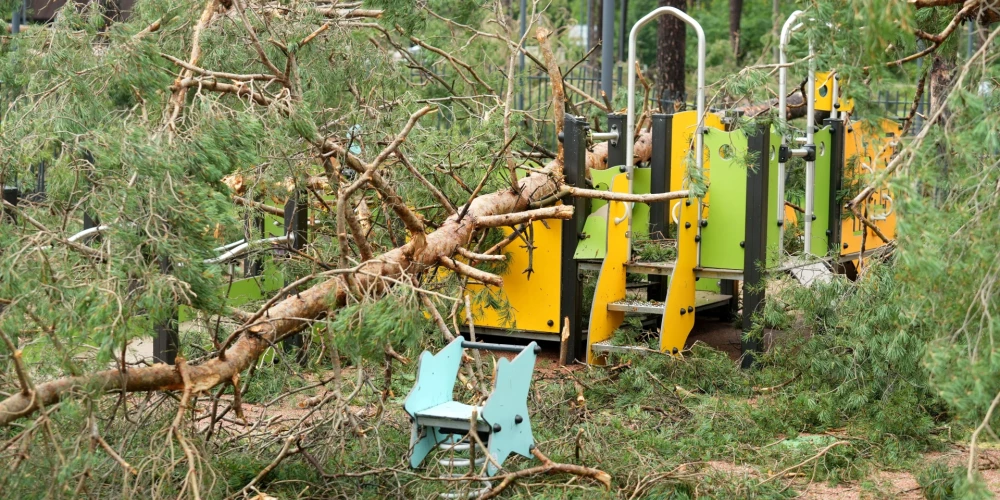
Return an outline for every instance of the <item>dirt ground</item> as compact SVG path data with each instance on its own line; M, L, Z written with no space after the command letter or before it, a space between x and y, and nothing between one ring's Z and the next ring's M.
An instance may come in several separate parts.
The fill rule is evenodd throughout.
M311 397L307 395L294 396L272 406L242 403L245 420L236 418L232 411L225 411L232 400L223 395L218 411L223 414L221 425L228 433L238 435L271 435L316 417L311 409L323 396ZM803 478L795 487L802 493L801 498L818 500L876 498L919 499L924 498L914 472L884 470L871 475L863 481L868 483L864 488L861 482L842 483L834 486L824 482L810 483ZM741 331L733 322L706 318L697 323L687 342L688 347L699 341L724 352L735 361L741 357L740 339ZM570 372L585 368L581 365L559 367L558 345L545 342L536 367L537 376L549 380L572 376ZM981 450L978 465L981 474L992 491L1000 498L1000 449L989 448ZM762 480L768 476L751 466L721 461L712 461L700 466L725 474ZM968 449L956 446L945 452L925 454L923 461L915 470L936 462L945 462L949 467L964 466L968 459ZM151 356L151 342L142 342L133 346L130 355L138 358ZM195 412L202 414L196 426L203 428L210 423L212 410L209 405L200 406ZM370 417L375 407L349 407L358 417ZM780 332L770 332L767 340L768 344L781 336ZM515 353L497 352L490 354L511 358ZM348 368L343 376L351 378Z

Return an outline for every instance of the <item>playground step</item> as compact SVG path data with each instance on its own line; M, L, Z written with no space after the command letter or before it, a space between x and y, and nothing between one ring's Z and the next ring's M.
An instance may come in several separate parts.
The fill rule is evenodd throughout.
M613 345L611 340L591 344L591 348L594 353L643 353L656 352L645 346L637 346Z
M656 314L663 314L664 310L664 302L653 301L631 300L627 299L608 304L608 311L622 311L627 313ZM704 310L729 304L732 296L705 291L696 291L695 305L696 311Z
M638 282L630 282L626 284L626 289L639 289L648 287L653 284L648 281L642 281Z
M669 261L667 262L638 262L626 263L625 267L628 273L668 276L672 274L675 266L675 262ZM743 281L743 270L737 270L697 267L694 269L696 277L703 278L725 279Z

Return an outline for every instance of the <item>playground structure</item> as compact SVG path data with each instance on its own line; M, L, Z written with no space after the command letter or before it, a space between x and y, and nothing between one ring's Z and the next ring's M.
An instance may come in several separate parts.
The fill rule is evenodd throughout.
M805 284L837 272L851 274L857 260L884 245L875 231L893 240L896 231L891 192L886 185L868 199L865 222L843 207L844 193L885 168L901 128L888 120L872 131L850 120L851 103L840 99L836 73L817 73L810 57L806 94L807 118L803 136L782 136L774 124L762 122L750 133L735 127L733 116L705 111L705 37L698 22L677 9L663 6L639 20L629 36L629 101L626 115L608 114L606 133L592 133L584 118L566 115L562 134L565 183L583 187L588 176L594 189L633 194L662 193L691 188L691 173L705 178L705 192L699 197L652 204L572 200L576 210L572 220L536 222L516 230L531 235L531 242L522 246L516 240L503 250L510 256L503 287L490 290L505 297L513 314L503 315L481 301L473 305L476 332L566 342L567 358L602 364L611 352L647 351L645 347L616 345L612 338L628 313L658 317L659 351L676 354L683 349L698 314L710 313L725 318L739 317L743 332L751 330L753 314L762 307L765 296L763 281L766 275L788 271ZM698 36L697 110L651 116L652 154L647 165L634 165L636 34L646 23L666 13L678 17L694 29ZM786 168L795 157L804 160L806 183L803 204L785 198ZM666 261L641 261L634 252L635 242L648 236L676 249L676 258ZM586 170L586 148L599 138L609 140L607 170ZM784 230L797 221L804 229L801 255L784 256ZM582 271L599 271L588 320L583 318ZM802 12L797 10L783 26L780 46L781 62L785 63L785 52ZM744 366L749 366L760 344L743 336ZM779 109L785 110L786 66L779 71ZM816 111L827 111L831 117L816 125ZM642 282L630 283L629 276L645 276ZM569 339L560 338L566 322ZM792 207L805 206L797 216ZM534 273L522 273L530 265Z
M475 477L479 475L474 469L485 464L486 476L494 476L508 456L514 453L530 459L534 443L527 403L538 347L534 341L525 347L464 341L458 337L434 356L426 350L420 355L416 381L404 403L404 408L411 420L410 467L417 468L435 447L451 452L468 452L469 458L456 458L452 455L438 461L451 469L457 467L469 467ZM496 368L494 390L482 405L470 405L454 401L453 394L465 348L496 351L519 352L513 360L500 358ZM469 499L491 490L490 481L483 481L484 489L468 494ZM446 494L444 498L459 498L454 494ZM463 474L452 474L448 477L463 477Z

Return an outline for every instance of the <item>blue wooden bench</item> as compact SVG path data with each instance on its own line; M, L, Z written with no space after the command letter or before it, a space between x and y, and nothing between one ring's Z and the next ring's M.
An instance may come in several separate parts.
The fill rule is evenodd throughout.
M492 458L487 464L487 474L492 477L512 452L531 459L534 443L527 406L527 399L537 353L541 349L533 342L525 347L464 341L459 337L435 355L426 350L420 355L416 383L404 402L404 408L411 418L410 467L417 468L434 448L440 445L444 448L458 449L458 443L469 433L473 409L477 412L476 430ZM453 395L464 348L485 349L520 353L511 361L501 357L498 364L494 389L483 406L474 406L455 401ZM461 465L453 460L450 465Z

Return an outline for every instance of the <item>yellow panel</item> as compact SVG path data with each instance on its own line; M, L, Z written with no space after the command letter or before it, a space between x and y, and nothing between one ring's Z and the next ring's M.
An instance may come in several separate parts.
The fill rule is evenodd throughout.
M685 182L687 175L687 156L693 148L692 136L697 127L697 112L693 110L672 114L671 125L672 132L670 153L670 191L675 191L685 189ZM724 126L719 116L708 112L705 118L705 126L724 130ZM671 218L676 214L676 205L682 201L674 200L669 202ZM710 166L707 155L704 164L706 180L708 179ZM708 203L707 196L703 202ZM707 217L707 207L704 215Z
M682 200L679 212L679 224L677 244L677 261L670 278L665 309L661 326L660 345L661 351L670 352L675 348L681 351L694 325L694 312L696 293L695 268L697 264L698 245L695 239L698 233L697 200Z
M625 299L626 293L626 275L625 264L629 257L627 233L629 224L627 218L616 224L614 220L624 217L626 210L625 203L612 201L609 204L607 240L607 250L595 289L589 324L587 358L588 364L605 364L604 356L594 355L590 345L610 339L624 319L624 311L608 311L608 304ZM613 178L611 192L629 193L627 174L619 174Z
M784 218L784 223L787 227L788 225L797 226L798 222L797 217L798 212L793 208L786 205L784 208L785 217Z
M815 76L815 82L814 97L815 109L821 111L833 111L833 73L827 72L817 72ZM849 99L842 99L842 93L838 91L841 95L839 111L850 113L853 109L853 100Z
M547 220L548 229L542 221L532 222L535 247L532 258L533 273L529 276L524 272L528 267L528 254L521 239L516 239L504 248L510 259L505 273L501 275L504 281L502 289L490 287L494 293L499 292L508 302L513 323L507 323L497 311L480 303L473 304L474 317L477 326L504 329L514 329L558 334L561 330L560 303L561 220ZM474 293L479 291L486 285L470 283L469 289ZM509 228L503 228L505 237L513 231Z
M875 225L888 239L895 239L896 233L896 214L892 206L895 200L895 195L890 189L888 179L886 184L880 187L873 195L874 199L872 205L869 206L869 212L872 216ZM875 146L872 153L880 154L877 164L876 171L880 176L891 160L894 153L892 146L885 146L898 138L902 131L901 127L895 122L890 120L882 120L881 125L882 133L878 141L873 141ZM876 235L874 241L879 247L885 244ZM885 220L879 220L882 216Z
M859 123L854 123L845 133L845 178L855 179L855 185L851 191L856 192L882 172L890 161L893 151L885 145L898 136L901 130L897 124L889 120L882 120L879 129L871 130ZM861 248L862 235L867 231L865 238L865 249L869 250L885 244L859 220L848 213L842 225L842 236L841 255L859 252ZM870 219L884 214L891 209L890 199L895 199L887 185L881 187L870 196L866 208ZM890 239L895 238L896 224L896 215L893 210L884 221L874 220L875 225ZM853 162L855 167L851 168Z
M817 72L815 75L815 82L814 97L815 109L821 111L832 111L833 107L833 74L829 72Z

